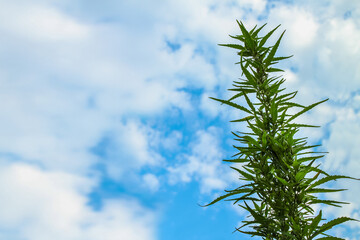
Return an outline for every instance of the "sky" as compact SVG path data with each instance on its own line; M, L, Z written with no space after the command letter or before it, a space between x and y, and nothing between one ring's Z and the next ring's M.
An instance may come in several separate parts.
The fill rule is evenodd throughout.
M228 34L240 34L235 19L242 21L247 28L266 23L265 33L281 23L279 30L270 41L274 42L282 31L286 30L278 55L295 55L279 65L284 71L285 85L288 91L299 91L296 101L305 105L327 98L331 99L300 118L303 122L323 126L315 130L303 129L300 135L309 137L309 143L322 143L321 149L330 152L320 161L322 169L330 173L360 177L360 2L356 0L287 1L273 0L196 0L168 1L112 0L100 1L86 0L0 0L0 239L25 240L187 240L251 239L240 233L232 233L248 214L228 201L204 208L198 205L208 203L225 190L243 183L222 159L231 157L235 152L230 132L244 127L228 122L242 115L209 99L209 96L223 98L231 96L227 90L241 73L235 51L216 45L233 42ZM342 215L360 219L359 181L340 180L332 185L350 190L329 195L332 199L351 202L342 208L322 207L325 217L329 220ZM350 222L334 228L330 233L352 240L360 239L360 223Z

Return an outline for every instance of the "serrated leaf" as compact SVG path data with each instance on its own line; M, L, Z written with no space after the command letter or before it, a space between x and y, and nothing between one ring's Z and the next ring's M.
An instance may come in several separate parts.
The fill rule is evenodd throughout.
M251 120L255 117L253 116L248 116L240 119L234 120L229 121L231 122L242 122L246 121Z
M319 155L321 156L313 156L300 158L297 160L301 163L306 162L311 160L318 159L324 157L324 155Z
M323 193L332 192L336 192L348 190L349 189L331 189L317 188L313 188L305 191L308 193Z
M308 226L307 227L309 231L310 234L314 232L318 226L320 221L321 221L322 214L322 210L320 210L318 215L314 218L312 220L311 224Z
M259 143L253 138L249 136L242 136L243 139L247 142L252 144L256 146L259 146Z
M222 103L233 107L246 112L250 114L252 114L252 112L244 107L235 103L225 100L218 99L216 98L210 97L210 99L212 99L216 101L218 101Z
M237 194L246 193L251 191L254 189L237 189L239 190L230 191L230 192L219 197L214 200L208 204L204 205L200 205L200 206L205 207L211 205L224 199L230 196L237 195Z
M281 95L276 97L275 99L276 101L286 98L288 99L289 100L295 97L297 93L297 91L296 91L294 92L293 92L286 94ZM288 97L290 96L290 98L287 98Z
M250 107L254 114L256 112L255 109L254 105L252 103L244 91L243 94L249 107Z
M340 175L332 175L322 178L315 182L307 188L309 188L310 189L325 183L329 181L335 180L338 179L343 179L348 178L346 179L360 180L360 179L354 178L348 176Z
M343 202L331 200L313 199L315 200L311 200L311 202L309 203L314 204L324 204L333 206L337 207L341 207L342 206L337 204L350 204L347 202Z
M291 121L304 113L310 110L316 106L328 100L329 99L325 99L325 100L320 101L316 103L310 105L306 107L302 110L299 112L295 114L287 120L287 123Z
M244 50L245 49L242 45L234 44L218 44L219 46L223 46L236 49L240 50Z
M242 96L243 94L243 92L241 92L235 95L229 99L227 100L230 101L231 101L237 98Z
M273 59L274 61L278 61L286 59L293 57L293 55L289 56L283 57L274 57Z
M347 239L341 238L330 236L326 237L318 238L315 240L345 240Z
M253 36L253 32L254 32L257 26L256 24L249 32L250 35Z
M253 125L249 120L246 120L248 124L248 126L254 133L254 135L256 135L260 136L262 134L262 130Z
M251 235L253 236L251 237L256 236L264 236L264 234L258 232L250 231L243 231L239 229L236 229L236 231L240 231L239 232Z
M280 25L279 25L276 27L267 34L262 38L259 44L259 48L263 46L272 34L276 31L279 26L280 28Z
M277 68L270 68L266 69L266 72L270 73L271 72L284 72L284 70Z
M244 205L245 203L246 207L240 206L242 207L250 212L250 213L258 223L264 223L266 220L267 219L263 216L259 214L250 207L248 205L245 200Z
M251 51L254 51L255 49L255 43L250 34L246 29L242 23L237 20L237 22L243 35L245 39L245 43L250 47Z
M240 41L244 42L244 37L241 35L237 35L235 36L229 35L231 38L236 39Z
M255 38L258 34L263 28L264 27L268 24L266 23L264 24L250 35L253 35L251 36Z
M229 167L235 170L239 173L246 179L250 181L254 179L254 176L250 175L252 174L246 173L246 172L234 167Z
M346 217L341 217L334 219L324 224L319 227L319 230L315 231L313 235L311 236L312 238L318 235L319 234L329 230L335 226L348 221L359 221L357 220L352 218Z
M281 40L285 32L286 31L284 31L279 38L275 44L272 48L267 57L264 61L265 65L267 66L271 65L270 64L273 60L275 54L279 46Z
M249 82L251 84L254 86L256 85L256 80L254 78L242 63L241 64L241 68L246 77L246 78Z
M295 124L288 124L287 127L293 127L297 128L304 127L312 127L315 128L313 127L317 128L321 126L312 125L302 124L297 124L293 123Z
M240 163L249 162L249 159L239 158L237 159L223 159L224 163L225 162Z
M297 103L292 102L288 102L288 100L292 99L290 98L286 98L288 99L282 99L280 103L279 104L279 105L284 106L284 105L290 107L296 107L302 108L306 107Z

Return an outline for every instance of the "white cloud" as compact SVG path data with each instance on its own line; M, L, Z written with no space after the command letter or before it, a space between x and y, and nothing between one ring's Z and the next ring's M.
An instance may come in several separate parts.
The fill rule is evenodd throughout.
M312 13L302 8L297 7L292 5L281 5L271 9L269 15L269 22L276 25L281 24L283 28L287 30L285 40L289 47L289 49L301 51L304 48L311 46L317 38L317 33L319 28L319 24L317 20Z
M154 150L152 146L156 146L160 144L157 132L150 128L136 121L128 121L128 122L113 129L110 129L110 132L104 136L104 142L100 141L100 145L98 146L99 156L104 159L103 163L105 164L109 176L117 180L122 180L130 175L136 175L138 170L146 166L156 166L158 167L164 164L164 160L160 154L156 152L156 147Z
M156 175L148 173L143 176L143 180L145 184L148 188L149 189L154 192L158 190L159 188L160 183L158 177L157 179Z
M213 127L211 127L205 131L201 130L196 132L196 137L190 145L191 147L191 155L188 156L184 156L183 162L173 167L169 167L168 170L170 174L169 177L170 183L185 182L189 182L194 180L199 181L202 192L209 192L213 190L218 190L226 187L226 182L230 180L231 176L225 171L226 166L222 164L222 151L219 145L219 140L217 139L219 135L219 130Z
M159 136L159 138L161 139L157 140L156 144L161 144L165 149L170 150L174 150L178 149L181 143L182 138L183 140L183 136L182 132L175 130L174 130L167 136Z
M348 4L339 4L335 2L325 5L313 1L305 4L301 3L293 5L277 3L276 7L271 9L268 21L271 25L282 24L281 29L287 29L279 55L288 55L295 54L291 60L284 61L284 63L297 69L296 74L299 81L293 86L299 90L299 96L303 95L300 99L315 101L321 98L330 96L332 100L339 100L343 101L349 97L350 92L360 88L359 83L359 49L358 44L360 37L360 25L356 22L354 18L344 19L343 15Z
M261 14L265 9L267 2L266 0L241 0L243 1L239 1L238 4L241 7L248 7L253 11L251 12L256 13L253 15Z
M155 232L156 216L154 212L144 208L138 203L131 199L122 198L115 200L108 200L104 202L103 208L97 211L92 210L87 204L87 195L95 185L95 180L57 171L44 171L36 167L26 164L16 163L14 164L2 164L0 171L0 194L2 214L0 216L0 222L2 230L0 236L5 239L26 239L33 240L58 239L74 239L109 240L118 239L151 240L155 239Z
M37 5L30 5L26 3L12 5L7 3L2 9L0 16L1 22L0 29L6 30L8 34L15 34L30 40L43 41L64 41L62 40L72 41L85 38L90 34L90 28L84 24L80 23L71 17L60 12L54 8Z
M331 123L330 128L330 133L329 138L324 141L324 146L329 153L323 166L327 169L331 169L348 174L352 176L357 176L360 169L358 158L360 151L359 147L360 143L359 135L360 133L360 128L359 124L360 118L360 114L353 111L353 109L346 107L336 110L336 117L335 121Z
M214 97L215 95L215 93L205 93L201 95L200 107L203 112L208 115L212 118L215 118L220 112L222 108L220 108L218 102L217 102L208 98L211 97L209 96Z
M14 84L11 80L6 79L3 84L4 88L1 92L3 102L0 106L1 112L1 122L2 126L7 126L0 129L1 134L4 136L0 141L0 148L2 152L14 154L23 159L28 161L37 162L46 168L55 169L62 169L70 171L75 171L86 172L88 167L95 161L87 149L94 145L99 137L101 132L109 122L96 111L86 108L88 99L87 94L65 89L57 89L51 84L43 86L39 85L33 86L24 82Z
M85 228L85 235L83 239L98 240L98 239L111 240L116 239L120 240L124 239L145 240L156 240L156 234L155 228L156 220L156 215L151 211L144 208L135 201L131 200L115 200L106 202L103 210L99 213L95 213L91 219L84 224Z
M0 149L4 152L16 155L24 160L36 162L47 168L86 172L96 161L89 151L101 138L106 131L117 128L121 124L118 120L126 119L128 114L160 114L162 110L177 107L181 109L191 109L189 95L177 88L184 86L173 74L174 65L162 75L162 70L167 68L166 64L173 56L162 48L162 33L157 33L148 39L150 46L153 42L157 47L149 49L145 46L137 52L133 51L139 58L130 61L132 54L127 46L131 43L143 46L142 39L136 39L136 33L123 32L123 27L110 24L85 25L53 8L28 4L20 11L29 11L28 18L34 18L34 21L22 18L17 19L20 25L35 22L44 15L30 15L37 9L46 15L46 24L53 24L53 18L60 20L61 30L71 31L70 22L88 29L93 34L85 34L82 39L74 39L64 33L69 39L66 43L43 38L41 44L22 35L14 37L7 30L25 32L22 28L0 29L8 37L1 43L0 48L3 53L16 61L1 60L2 89L1 119L1 124L7 127L0 130L4 137L0 142ZM143 161L147 158L141 149L132 149L136 154L136 159ZM146 63L157 67L148 67L144 60L141 72L136 62L143 59L140 53L146 54ZM148 143L132 141L132 148L141 148ZM13 13L17 8L6 5L8 14L15 17L17 13ZM115 41L121 36L124 44ZM38 28L44 34L48 34L46 29ZM153 57L165 55L165 59ZM119 50L115 55L114 47ZM197 66L201 67L202 59ZM3 22L11 22L10 18Z

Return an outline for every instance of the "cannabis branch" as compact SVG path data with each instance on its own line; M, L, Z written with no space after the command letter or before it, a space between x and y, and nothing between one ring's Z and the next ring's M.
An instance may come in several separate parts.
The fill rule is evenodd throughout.
M247 183L232 190L226 190L225 194L205 206L209 206L221 200L232 201L250 213L251 220L243 220L243 225L236 229L237 231L254 236L259 236L267 240L312 240L321 235L320 240L342 239L324 233L334 226L350 220L358 221L348 217L342 217L320 224L323 220L321 209L317 214L312 207L316 204L324 204L339 207L347 202L319 199L314 193L325 193L342 191L347 189L331 189L319 187L327 182L343 178L356 179L351 177L340 175L330 175L319 168L320 164L315 164L316 160L323 157L322 152L316 152L312 150L320 145L308 145L305 138L296 138L296 133L303 127L319 127L293 122L300 116L328 99L323 100L307 106L292 102L297 92L286 93L282 85L285 79L280 76L272 76L284 71L273 66L277 63L290 57L275 57L276 53L285 30L273 46L266 47L266 42L279 26L262 37L258 35L264 25L259 28L255 27L248 31L241 22L237 21L242 35L230 36L240 42L240 44L219 44L237 50L240 57L239 65L245 78L234 82L231 91L235 93L229 100L213 99L237 109L245 113L246 117L230 122L244 122L249 130L249 133L239 132L231 132L240 144L235 147L238 151L231 160L223 160L228 162L241 164L240 168L230 167L240 174L240 179L246 181ZM239 105L236 101L240 98L245 99L246 105ZM247 226L254 230L246 231L242 229ZM297 109L293 115L289 113L292 108ZM255 102L251 101L253 96Z

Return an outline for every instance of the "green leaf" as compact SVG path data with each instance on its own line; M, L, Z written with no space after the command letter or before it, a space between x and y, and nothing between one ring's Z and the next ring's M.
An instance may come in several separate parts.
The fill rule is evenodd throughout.
M236 229L236 231L240 231L239 232L247 234L252 235L252 237L255 236L263 236L265 235L259 232L249 231L243 231L239 229Z
M230 101L231 101L237 98L242 96L243 94L243 92L241 92L235 95L229 99L227 100Z
M242 45L234 44L218 44L219 46L223 46L236 49L240 50L244 50L245 49Z
M233 107L246 112L250 114L252 114L252 112L244 107L235 103L225 100L218 99L216 98L210 97L210 99L212 99L216 101L218 101L222 103Z
M335 226L348 221L358 221L358 220L347 217L340 217L326 223L321 226L320 226L319 230L315 231L311 237L312 238L318 235L319 234L331 229L332 228Z
M316 167L310 167L310 170L314 172L317 172L319 175L319 173L324 174L324 175L329 176L329 174L322 170Z
M300 171L296 174L295 178L297 182L299 182L303 179L306 174L306 172L304 171Z
M304 113L310 110L316 106L320 104L329 100L330 99L327 99L320 101L316 103L310 105L306 107L301 111L295 114L287 120L287 123L291 121Z
M262 129L260 129L249 121L250 120L246 120L248 124L248 126L254 133L256 135L260 136L262 133Z
M276 122L276 120L278 116L278 106L275 101L272 101L270 109L270 111L273 122Z
M243 94L245 98L248 105L251 109L254 114L256 113L255 107L254 106L244 91Z
M253 34L256 29L257 25L255 25L249 32L250 35L253 36Z
M259 28L251 34L254 39L263 28L264 27L268 24L266 23L264 24Z
M280 28L280 25L277 26L277 27L272 30L267 34L263 37L259 44L259 48L263 46L272 34L276 31L279 26Z
M246 173L246 172L234 167L229 167L235 170L239 173L246 179L250 181L254 179L254 176L250 175L252 174Z
M331 192L335 192L347 190L349 189L329 189L317 188L313 188L305 191L308 193L322 193Z
M266 131L264 131L262 137L262 142L264 146L267 144L267 139L266 138L267 134Z
M284 106L283 105L290 107L288 108L293 107L298 107L302 108L306 107L297 103L289 102L287 101L291 99L292 98L287 98L289 99L284 99L280 101L282 102L278 105Z
M256 146L259 146L259 144L256 140L249 136L242 136L243 139L247 142L252 144Z
M240 206L242 207L250 212L250 213L254 218L257 222L261 223L261 224L266 222L266 218L263 216L259 214L250 207L248 205L245 201L244 203L246 206L247 207Z
M278 175L274 175L281 183L287 186L289 186L289 184L286 180L282 178L277 176Z
M242 23L237 20L237 22L243 35L245 39L245 44L247 44L252 52L253 51L255 50L255 43L250 34L246 29Z
M241 68L246 77L249 82L250 83L254 86L256 86L256 79L254 79L254 78L242 63L241 64Z
M286 59L293 57L293 55L285 57L274 57L273 59L274 61L278 61Z
M244 42L244 37L241 35L237 35L235 36L229 35L230 37L238 40Z
M260 201L259 199L252 197L248 197L254 193L255 192L251 192L251 193L244 195L238 198L231 199L227 199L223 201L234 201L233 205L234 204L235 204L240 201L246 201L244 200L255 201Z
M205 207L211 205L224 199L230 196L236 195L242 193L246 193L251 191L254 189L244 188L246 189L242 189L231 191L230 192L219 197L214 200L208 204L204 205L200 205L200 206Z
M320 221L321 221L322 214L322 210L320 210L318 215L314 218L313 218L311 223L308 227L307 225L307 228L310 234L314 232L318 226Z
M225 159L222 161L226 162L239 163L249 162L249 159L239 158L235 159Z
M287 127L294 127L298 128L301 127L312 127L315 128L313 127L317 128L321 126L312 125L302 124L297 124L293 123L295 124L288 124Z
M348 178L346 179L360 180L360 179L354 178L348 176L340 175L330 175L332 176L328 176L318 180L308 187L310 189L314 188L315 187L325 183L329 181L340 179L343 179Z
M326 237L318 238L315 240L345 240L347 239L341 238L330 236Z
M316 159L322 158L324 155L319 155L321 156L316 156L306 157L300 158L297 160L301 163Z
M297 91L293 92L281 95L275 98L276 101L286 98L288 99L284 100L285 101L289 100L295 97L297 93ZM290 98L287 98L288 97Z
M284 72L284 70L277 68L270 68L266 69L266 72L270 73L271 72Z
M275 54L279 46L281 40L285 32L286 31L284 31L279 38L275 44L272 48L267 57L264 61L265 65L267 66L271 65L270 64L273 60Z
M318 199L314 199L313 201L312 199L310 203L313 204L324 204L333 206L337 207L341 207L342 206L337 204L350 204L347 202L343 202L331 200L324 200Z
M232 122L242 122L246 121L251 120L255 117L253 116L248 116L240 119L229 121Z

